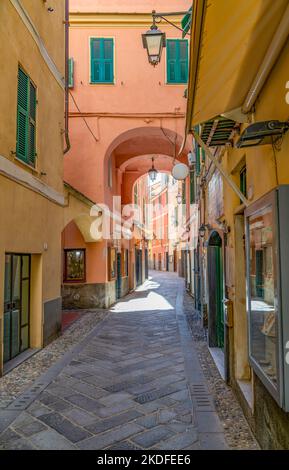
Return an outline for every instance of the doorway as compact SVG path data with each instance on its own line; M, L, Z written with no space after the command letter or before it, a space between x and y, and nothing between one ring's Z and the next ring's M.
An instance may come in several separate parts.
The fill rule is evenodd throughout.
M142 251L143 250L135 248L136 269L136 285L138 286L142 284Z
M217 231L213 231L208 242L208 277L209 299L209 313L208 322L209 332L208 330L209 338L209 346L224 349L224 308L223 304L224 294L223 266L222 251L222 241Z
M173 258L174 272L177 272L178 268L177 264L178 266L177 250L175 249L173 254Z
M122 277L122 257L121 253L117 253L117 270L116 289L116 295L117 299L120 299L121 297Z
M5 275L4 298L4 364L29 348L29 332L30 310L30 294L31 260L30 255L5 254Z
M145 279L148 279L149 275L149 256L148 249L145 249Z
M169 270L169 254L167 251L165 254L166 271L168 272Z
M161 271L162 269L162 255L160 252L158 255L158 270Z

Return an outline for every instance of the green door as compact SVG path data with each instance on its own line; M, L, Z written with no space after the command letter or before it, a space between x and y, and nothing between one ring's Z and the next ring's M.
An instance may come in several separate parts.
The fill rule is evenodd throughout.
M217 343L218 347L223 349L224 345L224 313L223 300L224 296L223 289L223 279L222 258L221 247L217 246L214 247L215 251L216 269L216 315Z
M5 275L4 298L4 362L7 362L25 350L29 348L29 320L30 298L30 256L26 255L6 254L5 259Z
M117 299L121 298L121 293L122 275L121 268L122 262L121 253L117 253L117 270L116 289L116 295Z
M208 314L208 334L209 346L212 347L224 348L224 307L223 303L224 295L223 267L222 252L222 241L217 232L213 232L210 238L207 250L208 260L207 266L208 278L208 305L209 309Z

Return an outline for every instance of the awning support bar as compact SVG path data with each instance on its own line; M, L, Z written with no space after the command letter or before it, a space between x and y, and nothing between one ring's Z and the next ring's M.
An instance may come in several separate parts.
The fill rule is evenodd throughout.
M218 158L213 155L209 148L203 141L199 135L194 129L193 131L193 135L196 141L205 152L208 158L212 161L223 177L224 179L229 185L245 205L247 207L249 204L249 202L242 192L241 192L239 188L231 178L229 174L224 170L221 164L218 160Z

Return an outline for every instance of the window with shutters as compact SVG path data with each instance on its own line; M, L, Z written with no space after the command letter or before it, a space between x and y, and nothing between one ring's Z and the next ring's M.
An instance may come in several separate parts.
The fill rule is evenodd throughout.
M178 39L168 39L166 44L167 64L167 83L171 83L178 84L187 83L188 79L188 42L186 39L182 40Z
M17 158L18 158L29 165L35 167L36 147L36 88L28 76L20 66L18 72L18 82L17 105L17 131L16 154Z
M68 63L68 84L69 88L73 88L74 86L74 60L73 58L69 58Z
M90 38L90 83L114 83L114 42L112 38Z

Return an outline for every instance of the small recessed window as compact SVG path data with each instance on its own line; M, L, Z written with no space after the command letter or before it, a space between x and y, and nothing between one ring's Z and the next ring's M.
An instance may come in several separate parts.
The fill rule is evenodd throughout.
M85 281L85 249L71 249L64 251L64 280L69 282L72 281L79 281L77 282Z

